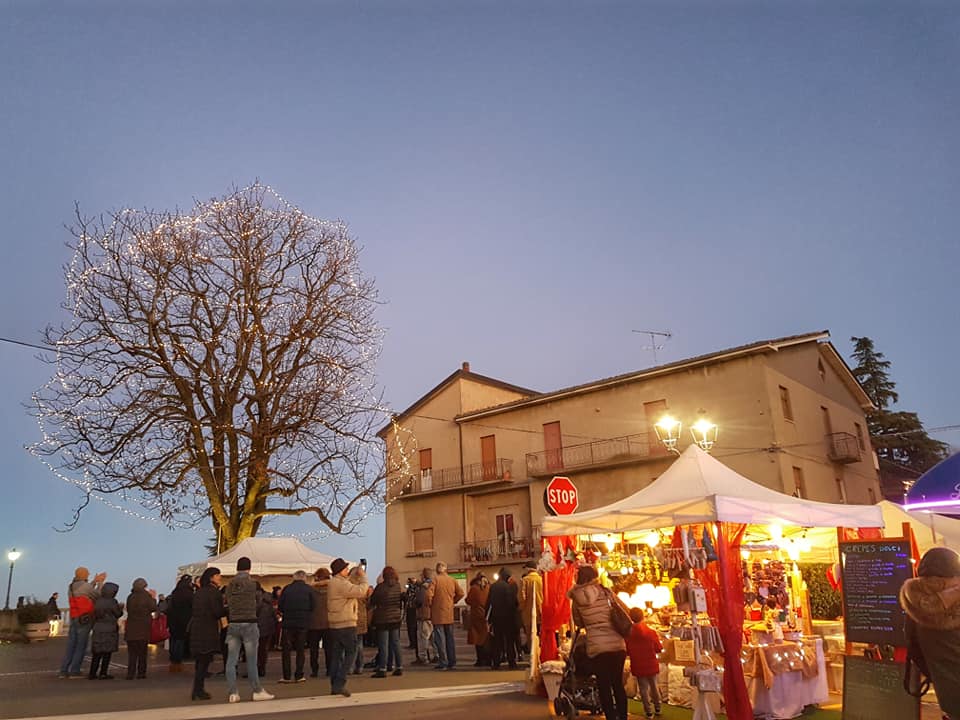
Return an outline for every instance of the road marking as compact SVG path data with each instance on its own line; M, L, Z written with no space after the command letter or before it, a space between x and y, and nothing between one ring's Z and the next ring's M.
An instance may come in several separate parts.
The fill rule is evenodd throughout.
M318 696L282 699L265 702L252 702L245 700L241 705L224 703L209 705L199 705L78 714L24 717L8 720L92 720L128 720L134 712L138 720L200 720L240 716L271 715L280 713L400 703L416 701L439 701L447 699L483 695L516 693L523 690L523 683L496 683L459 686L385 690L357 693L348 698L337 696Z

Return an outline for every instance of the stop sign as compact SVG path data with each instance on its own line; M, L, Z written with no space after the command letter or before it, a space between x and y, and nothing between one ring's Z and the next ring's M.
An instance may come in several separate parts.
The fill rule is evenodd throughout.
M566 515L574 513L578 506L578 490L568 477L556 476L548 484L546 490L546 501L549 509L558 515Z

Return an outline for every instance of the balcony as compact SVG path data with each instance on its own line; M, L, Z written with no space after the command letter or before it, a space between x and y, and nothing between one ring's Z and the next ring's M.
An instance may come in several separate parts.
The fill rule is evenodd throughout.
M861 450L858 439L854 434L846 432L834 432L825 436L827 448L827 455L830 461L835 463L844 464L859 462L861 459Z
M419 476L412 476L395 491L390 494L394 497L405 497L410 495L444 491L490 483L512 481L512 460L498 457L494 462L473 464L435 470L421 470Z
M526 454L527 475L531 477L541 477L557 474L564 471L595 467L610 466L664 458L668 452L651 433L640 433L626 436L599 440L582 444L563 446L562 448Z
M512 537L506 537L501 539L479 540L461 544L461 563L475 566L484 565L494 565L538 558L540 553L540 541L538 537L526 538Z

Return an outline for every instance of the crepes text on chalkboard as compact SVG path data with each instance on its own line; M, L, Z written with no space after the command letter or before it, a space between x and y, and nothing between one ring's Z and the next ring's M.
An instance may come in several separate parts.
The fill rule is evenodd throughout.
M846 641L905 647L905 616L898 599L899 591L903 583L914 575L909 540L873 540L840 543L842 590Z

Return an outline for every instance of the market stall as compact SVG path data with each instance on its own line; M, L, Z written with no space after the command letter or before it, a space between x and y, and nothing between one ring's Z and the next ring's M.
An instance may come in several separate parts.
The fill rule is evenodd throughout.
M554 542L553 548L569 554L575 544L588 562L595 558L606 571L606 581L633 605L646 608L672 642L673 648L691 638L694 669L716 664L721 669L725 712L730 720L752 720L754 707L768 706L773 717L793 717L807 705L827 700L822 643L803 635L804 603L802 582L792 557L784 552L789 541L806 545L804 530L836 527L882 528L883 514L877 506L835 505L788 496L746 479L693 444L653 483L621 501L586 512L545 518L541 533ZM658 563L657 582L636 584L632 593L622 580L643 577L646 556ZM662 596L658 586L668 586L672 602L660 611L646 584ZM674 655L665 662L669 696L669 677L682 661ZM689 645L683 644L683 658L689 658ZM700 708L700 717L709 717L709 709ZM784 647L768 655L770 645ZM748 657L741 657L745 637ZM755 605L759 615L750 618ZM789 657L782 663L775 655ZM549 609L544 609L545 626Z

